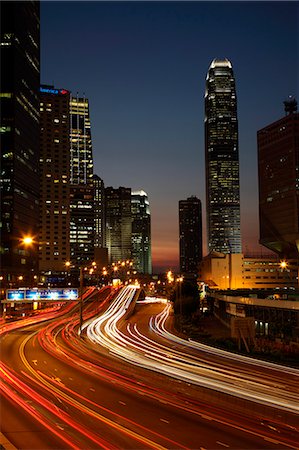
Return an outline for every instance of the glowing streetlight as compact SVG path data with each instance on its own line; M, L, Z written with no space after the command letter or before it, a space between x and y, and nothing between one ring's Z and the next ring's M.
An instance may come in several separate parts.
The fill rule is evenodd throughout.
M66 267L69 268L71 264L70 261L66 261L65 264Z
M280 267L283 269L287 268L287 262L285 261L281 261L280 263Z
M24 236L26 237L22 238L22 243L27 246L27 245L31 245L33 242L33 238L30 236Z

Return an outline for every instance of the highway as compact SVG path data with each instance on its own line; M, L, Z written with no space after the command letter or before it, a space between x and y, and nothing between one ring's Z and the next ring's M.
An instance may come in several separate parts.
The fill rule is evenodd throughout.
M100 448L117 449L217 449L221 448L248 449L264 449L297 448L298 438L297 419L298 371L273 365L265 365L220 352L177 337L166 327L170 324L168 303L138 303L134 309L136 287L131 286L122 290L112 299L110 289L87 291L84 306L84 327L82 335L78 335L78 306L73 302L60 311L48 312L35 317L1 326L1 388L3 400L1 406L1 431L18 449L96 449Z

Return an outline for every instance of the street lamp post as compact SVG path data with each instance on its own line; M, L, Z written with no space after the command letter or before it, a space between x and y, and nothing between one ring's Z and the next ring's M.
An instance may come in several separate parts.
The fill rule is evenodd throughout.
M182 285L183 277L180 276L177 280L178 284L179 295L180 313L180 332L182 332L182 318L183 314L182 301Z
M79 334L81 338L81 333L83 321L83 266L80 266L80 290L79 309Z

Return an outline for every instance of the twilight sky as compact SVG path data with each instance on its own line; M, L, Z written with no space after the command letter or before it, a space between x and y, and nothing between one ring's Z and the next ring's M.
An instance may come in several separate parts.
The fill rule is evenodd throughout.
M243 251L258 251L258 204L256 131L284 115L283 102L289 94L298 97L298 2L263 2L158 2L95 2L49 2L41 1L41 82L70 90L89 99L95 172L104 180L105 186L122 186L145 190L148 194L151 206L152 224L152 251L154 271L178 267L178 201L195 194L203 202L204 250L206 249L205 210L204 133L204 103L205 79L211 60L226 57L232 62L236 81L238 105L241 200L241 224Z

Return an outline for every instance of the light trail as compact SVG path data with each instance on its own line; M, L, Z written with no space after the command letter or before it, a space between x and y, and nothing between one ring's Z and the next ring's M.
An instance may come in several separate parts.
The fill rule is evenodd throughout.
M72 434L85 438L92 442L91 448L115 449L116 447L95 433L92 429L99 429L98 425L94 427L86 427L70 417L65 411L58 406L56 400L61 404L66 405L89 417L93 420L106 426L113 430L117 436L122 435L135 441L134 448L151 448L155 450L164 450L169 447L187 449L187 447L132 420L98 404L61 383L60 379L54 379L41 371L26 358L25 349L30 340L34 346L37 337L40 345L53 356L70 365L79 366L81 371L90 371L92 363L79 359L75 353L71 356L64 352L58 342L58 337L61 331L71 326L73 330L78 322L77 313L71 325L69 317L56 320L39 332L35 331L22 340L19 350L19 356L27 372L23 371L17 376L13 374L12 370L3 366L0 372L2 376L2 391L6 396L8 400L13 400L35 419L34 411L38 411L36 419L50 431L67 444L68 448L81 449L82 445L74 442ZM94 313L92 303L85 308L85 317ZM94 366L94 374L99 375L99 367ZM56 430L59 422L64 425L60 430ZM51 396L55 397L55 404L48 400ZM158 442L167 442L167 447L163 446ZM20 375L25 376L25 383L20 379ZM111 373L107 372L107 378L111 378ZM31 325L37 321L25 323ZM33 406L28 406L28 400ZM69 430L64 432L64 426ZM122 421L128 425L121 425ZM41 391L39 395L36 390ZM19 323L15 327L20 327Z
M128 286L120 292L114 301L103 315L84 324L88 338L93 342L105 347L112 353L125 360L137 365L181 380L257 403L295 413L299 413L299 397L297 393L288 391L284 384L277 388L277 382L266 384L264 379L258 379L253 375L242 375L231 366L227 369L211 367L201 361L194 355L187 355L151 340L139 332L136 325L132 329L128 325L126 334L120 331L120 327L134 298L136 287ZM170 307L169 303L160 314L150 320L150 328L160 336L198 351L200 347L195 343L178 338L167 331L164 326L169 314ZM251 365L251 359L230 354L230 359ZM286 372L284 367L266 362L265 367L273 369ZM287 372L298 377L299 372L291 368L287 368ZM222 353L217 350L215 354L225 357L227 352ZM259 366L264 365L258 360ZM256 359L252 364L257 364Z

